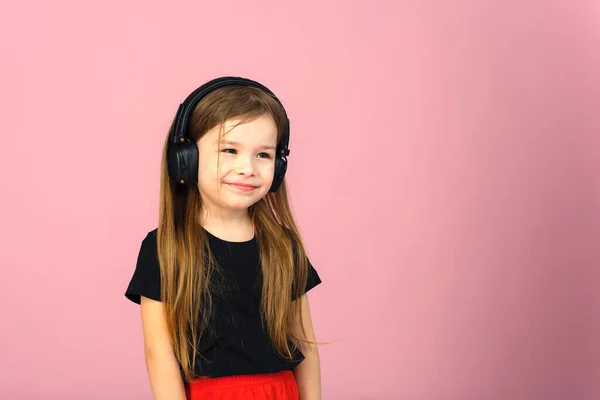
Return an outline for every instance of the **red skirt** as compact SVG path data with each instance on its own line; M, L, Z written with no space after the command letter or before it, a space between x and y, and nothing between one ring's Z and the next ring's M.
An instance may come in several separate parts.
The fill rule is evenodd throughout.
M203 400L207 399L216 400L250 399L255 400L269 400L273 399L282 400L298 400L299 395L294 375L292 371L276 372L278 373L245 375L211 378L198 378L190 382L186 387L186 396L188 400Z

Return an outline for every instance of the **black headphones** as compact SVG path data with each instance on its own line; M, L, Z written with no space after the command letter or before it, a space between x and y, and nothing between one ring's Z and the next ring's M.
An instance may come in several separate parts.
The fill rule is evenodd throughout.
M277 146L275 159L274 176L270 191L275 193L283 181L287 168L287 157L290 152L288 148L289 138L289 120L281 102L268 88L255 81L240 77L231 77L227 76L214 79L206 83L191 93L179 107L169 137L167 155L168 172L170 179L181 184L194 185L198 182L198 160L199 156L197 145L187 134L189 119L198 102L215 89L231 85L243 85L257 88L269 94L282 106L285 118L282 136Z

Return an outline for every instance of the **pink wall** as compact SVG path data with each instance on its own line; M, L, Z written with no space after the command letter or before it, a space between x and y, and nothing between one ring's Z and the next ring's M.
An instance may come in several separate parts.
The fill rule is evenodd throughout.
M325 283L310 294L319 339L335 341L321 349L324 399L600 399L600 249L600 6L594 1L303 1L121 2L41 1L13 2L0 13L2 112L2 252L0 288L0 399L149 399L150 395L143 358L139 308L122 297L143 236L157 224L159 158L164 135L178 103L193 88L214 76L228 74L252 77L272 88L287 105L292 123L289 181L294 207L312 259Z

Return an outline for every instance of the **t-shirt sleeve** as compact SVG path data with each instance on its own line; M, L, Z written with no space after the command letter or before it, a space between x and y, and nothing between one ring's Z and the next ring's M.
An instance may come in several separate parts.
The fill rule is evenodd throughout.
M303 292L303 295L318 285L322 283L321 279L318 273L308 258L307 257L308 265L307 282ZM294 261L296 257L297 249L296 243L292 236L292 246ZM294 293L292 296L292 300L298 299L297 298ZM295 292L295 285L293 285L293 293Z
M318 273L310 261L308 259L308 267L307 280L306 285L302 293L305 294L316 286L322 283L321 279ZM296 300L298 298L295 294L295 289L292 296L292 300Z
M160 269L157 252L157 243L156 230L149 233L142 242L137 259L136 267L132 277L126 290L125 295L128 299L140 305L142 296L155 300L160 301L161 290L160 275Z
M310 259L308 262L308 276L307 283L305 289L305 293L321 283L322 283L321 279L318 273L314 267L310 262Z

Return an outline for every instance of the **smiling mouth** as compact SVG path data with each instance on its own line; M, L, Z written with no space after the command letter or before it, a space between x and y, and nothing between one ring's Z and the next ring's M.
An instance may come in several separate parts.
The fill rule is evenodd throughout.
M229 183L225 183L228 185L237 189L248 192L252 191L258 188L258 186L243 184Z

